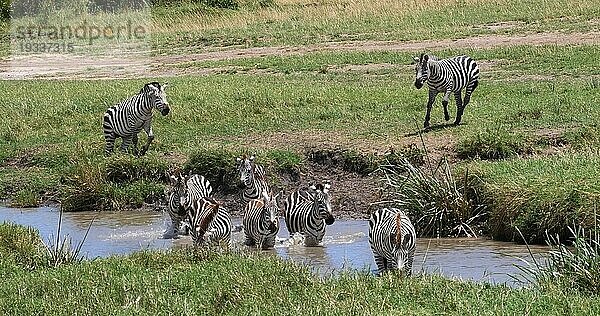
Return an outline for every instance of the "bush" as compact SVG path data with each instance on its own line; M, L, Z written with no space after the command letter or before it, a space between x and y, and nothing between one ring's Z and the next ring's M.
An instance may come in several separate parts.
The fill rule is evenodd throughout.
M169 167L169 163L165 160L161 160L155 156L150 155L137 158L131 155L113 155L106 164L106 179L111 182L116 183L123 183L141 180L148 180L162 182L167 182L167 171Z
M0 21L5 21L9 20L11 11L11 1L9 0L0 0Z
M401 159L397 165L381 167L384 172L389 200L384 202L389 203L406 211L416 229L418 236L423 237L457 237L461 236L476 237L484 224L486 218L485 207L473 200L474 188L468 180L468 175L465 170L464 181L455 181L446 159L441 160L436 169L429 173L420 168L414 166L406 159Z
M0 223L0 261L11 260L28 270L32 270L42 265L46 262L46 258L42 241L37 230L30 227L24 227L16 224L8 223Z
M191 154L188 160L184 165L183 170L186 173L198 174L204 176L210 181L213 188L225 191L231 191L236 190L236 185L239 181L237 174L235 159L237 158L235 154L222 149L205 149Z
M511 133L499 130L488 130L478 132L472 135L468 135L460 139L456 147L456 152L460 158L477 158L485 160L492 160L509 158L518 155L527 154L531 154L533 150L530 141L525 138L521 133Z

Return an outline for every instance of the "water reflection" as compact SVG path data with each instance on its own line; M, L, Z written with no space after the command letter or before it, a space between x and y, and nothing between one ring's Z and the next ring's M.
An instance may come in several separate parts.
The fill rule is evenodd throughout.
M519 258L530 259L528 250L525 246L482 239L418 239L413 272L440 273L447 276L476 281L486 281L494 283L511 283L510 274L516 275L519 271L513 264L520 264ZM191 243L188 236L175 240L160 239L168 223L168 215L158 212L140 211L129 212L95 212L63 213L63 221L62 234L69 234L75 243L82 239L91 220L96 218L81 252L90 258L129 253L143 249L163 249ZM322 247L309 248L299 245L289 246L283 243L278 243L272 252L282 257L310 265L319 273L337 272L346 269L373 271L375 265L368 241L368 221L338 220L334 225L329 226ZM0 208L0 222L8 221L37 228L45 240L55 234L59 215L58 210L51 208L21 209ZM240 248L243 240L243 232L235 232L232 237L235 245ZM278 236L287 239L288 233L282 219ZM536 254L547 251L547 247L535 246L531 250ZM235 219L232 224L237 225L241 224L241 219Z

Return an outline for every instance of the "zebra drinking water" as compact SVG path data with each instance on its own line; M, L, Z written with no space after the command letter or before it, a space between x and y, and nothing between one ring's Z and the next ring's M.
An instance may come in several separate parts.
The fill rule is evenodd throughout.
M162 238L175 238L190 225L186 220L187 211L191 206L192 201L198 200L204 197L210 197L212 194L212 188L209 181L202 176L198 175L183 176L179 170L169 176L170 182L172 187L168 193L168 201L167 210L171 220L171 225ZM185 197L186 205L181 205L181 197Z
M245 244L248 246L256 246L261 249L269 248L274 246L276 236L279 230L279 223L278 218L279 208L277 202L277 197L280 195L273 196L272 191L270 194L263 190L263 195L261 199L256 199L249 201L245 209L243 220L244 231L246 238Z
M450 94L454 93L457 109L456 118L454 124L456 125L460 124L464 109L470 101L471 95L478 85L479 72L479 68L473 59L467 56L461 56L440 60L433 56L421 54L419 58L414 56L416 77L414 85L419 90L426 81L429 87L429 95L424 125L425 129L430 126L430 115L433 104L438 93L445 92L442 102L444 113L444 117L447 122L450 118L448 111L448 105ZM464 100L461 98L462 89L465 89L465 93Z
M154 138L151 124L153 115L153 108L156 108L165 117L170 111L165 92L166 84L161 86L158 82L152 82L147 84L141 89L139 93L115 105L108 108L104 115L103 122L103 130L106 144L105 151L106 156L110 155L113 151L115 141L117 137L122 137L121 151L127 152L129 147L133 142L133 154L138 155L138 134L143 128L146 133L148 138L146 143L139 154L144 156Z
M416 245L416 235L414 227L409 219L401 210L393 208L382 208L371 213L369 224L369 240L378 269L378 273L397 269L403 272L405 275L410 276L412 272L412 266Z
M310 191L302 190L295 191L286 199L285 206L285 219L287 228L291 237L296 233L301 233L304 237L304 242L305 246L317 246L323 239L325 232L325 225L330 225L334 223L334 218L331 211L330 197L329 192L331 186L327 181L323 184L319 184L310 187Z
M192 202L190 207L187 211L187 217L191 227L190 234L195 245L222 245L229 246L231 242L231 220L228 211L215 200L210 197L204 197ZM188 204L182 199L181 205Z
M243 201L248 202L255 199L260 199L262 196L262 192L270 192L268 183L267 183L264 170L262 166L254 163L255 156L248 157L242 156L241 158L237 158L238 170L240 173L240 180L245 188L242 194Z

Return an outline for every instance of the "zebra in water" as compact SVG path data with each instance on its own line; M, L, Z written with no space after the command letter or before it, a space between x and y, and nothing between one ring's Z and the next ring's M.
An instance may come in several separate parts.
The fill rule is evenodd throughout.
M229 246L231 241L231 220L228 211L223 207L217 201L210 197L204 197L200 199L193 201L187 213L187 217L191 227L190 234L195 245L225 245ZM181 205L188 204L182 199Z
M168 230L163 236L165 238L176 238L181 232L185 232L189 228L189 224L186 220L187 210L191 207L191 203L204 197L208 197L212 196L212 188L209 181L202 176L196 174L185 176L179 172L175 172L169 176L170 182L172 187L168 195L168 201L167 210L171 220L171 225ZM186 205L181 205L181 197L185 197Z
M475 61L467 56L461 56L440 60L433 56L422 54L418 57L414 57L416 77L414 85L419 90L426 81L429 87L429 96L424 125L425 129L430 126L430 115L433 104L438 93L445 92L442 102L444 113L444 117L447 122L450 118L448 111L448 105L450 94L454 93L457 109L456 118L454 124L456 125L460 124L464 109L470 101L471 95L478 85L479 72L479 68ZM462 89L465 89L464 102L461 96Z
M332 225L335 219L331 212L331 208L329 191L331 186L327 181L322 184L318 184L310 187L310 191L302 190L295 191L286 199L285 206L285 213L284 215L287 228L291 236L297 233L303 234L305 246L317 246L323 239L325 232L325 225Z
M157 82L146 83L139 93L115 105L108 108L104 115L103 122L103 130L106 144L105 151L106 156L110 155L113 151L116 138L122 137L121 151L126 152L133 142L133 154L138 155L138 134L143 128L146 133L148 138L146 143L139 154L144 156L154 138L151 124L153 115L153 108L156 108L164 117L168 114L170 110L166 97L165 89L167 85L161 85Z
M369 241L380 274L386 271L398 269L408 276L412 274L412 266L416 245L416 235L414 227L409 219L401 210L393 208L382 208L371 213L369 224Z
M253 156L248 157L242 156L241 158L237 158L238 168L240 175L240 180L245 188L242 194L243 201L248 202L255 199L260 199L262 195L262 192L270 192L269 185L268 185L263 167L254 162L255 157Z
M276 236L279 230L279 223L278 218L279 208L277 202L277 198L279 194L273 196L272 191L270 194L263 190L263 195L261 199L256 199L249 201L245 209L243 220L243 224L245 236L246 236L245 245L250 246L256 246L261 249L269 248L274 246Z

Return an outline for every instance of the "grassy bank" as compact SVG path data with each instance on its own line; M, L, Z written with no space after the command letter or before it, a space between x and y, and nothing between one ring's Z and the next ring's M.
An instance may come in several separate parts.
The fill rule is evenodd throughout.
M464 315L508 315L525 313L555 315L591 315L600 313L600 301L596 298L557 289L542 291L534 289L520 289L448 280L437 276L421 276L405 279L390 274L383 277L376 277L368 273L355 272L322 279L311 273L308 269L267 254L253 253L218 253L201 250L182 249L165 252L142 252L122 257L113 257L50 268L41 261L29 260L38 257L38 252L34 249L36 232L4 224L0 228L0 276L4 280L0 285L0 311L4 314L50 314L54 315L89 314L160 314L166 312L185 315L190 314L302 314L307 313L332 315L394 313L417 315L441 314ZM31 240L27 243L7 241L5 236L13 236L11 240ZM14 256L16 249L23 249L21 256Z

